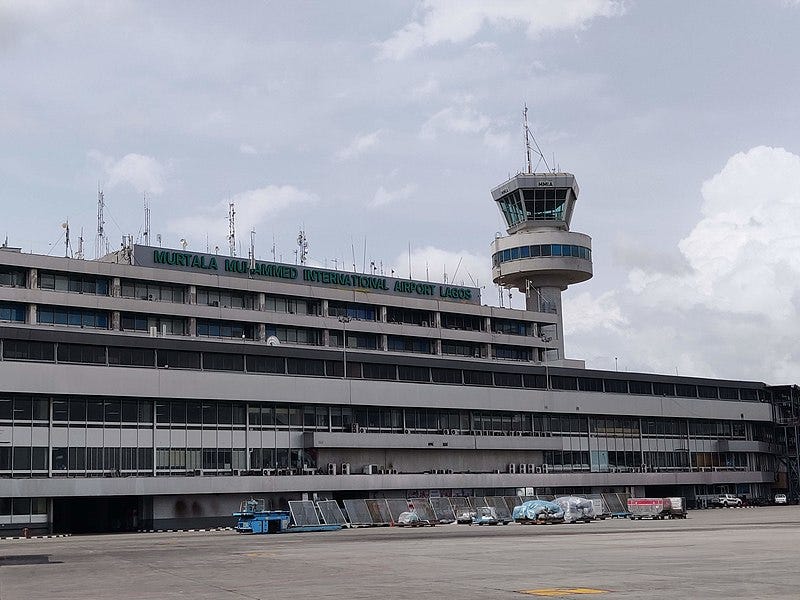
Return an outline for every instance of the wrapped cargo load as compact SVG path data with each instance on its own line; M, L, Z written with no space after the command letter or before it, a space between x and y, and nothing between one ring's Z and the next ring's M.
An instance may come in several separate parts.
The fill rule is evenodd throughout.
M412 511L402 512L399 516L397 521L398 525L412 525L420 523L420 518L417 513Z
M577 522L587 522L595 519L594 503L591 500L580 497L570 496L557 498L553 501L560 506L564 512L564 521L568 523Z
M541 500L530 500L514 508L512 515L515 522L522 523L549 523L562 522L564 518L564 512L558 504L552 502Z

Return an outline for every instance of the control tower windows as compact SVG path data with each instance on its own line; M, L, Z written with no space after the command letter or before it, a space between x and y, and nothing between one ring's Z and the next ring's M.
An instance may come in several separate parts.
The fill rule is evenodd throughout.
M519 191L515 190L501 198L498 203L509 227L517 224L525 220L525 210L519 196Z
M563 221L565 217L565 211L568 192L567 188L556 189L550 188L545 189L527 189L523 190L523 195L525 202L526 220L543 221Z

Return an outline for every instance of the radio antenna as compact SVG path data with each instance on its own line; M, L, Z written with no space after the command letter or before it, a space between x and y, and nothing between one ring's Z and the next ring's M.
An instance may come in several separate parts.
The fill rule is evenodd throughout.
M98 182L97 216L97 229L95 243L95 259L100 258L106 249L107 242L106 241L104 231L104 193Z
M229 211L228 215L229 225L229 234L228 238L229 244L229 251L231 258L236 256L235 224L235 209L234 202L230 200L229 205Z
M527 115L528 111L527 105L525 102L523 113L524 129L525 145L526 149L527 169L528 174L533 173L531 154L532 152L531 139L536 149L535 152L544 163L548 172L552 172L534 136L529 127Z

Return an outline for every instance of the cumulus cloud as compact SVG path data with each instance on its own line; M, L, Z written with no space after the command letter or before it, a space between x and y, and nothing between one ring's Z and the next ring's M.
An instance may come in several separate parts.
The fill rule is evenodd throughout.
M452 106L441 110L428 119L423 125L420 131L420 137L429 141L437 138L440 132L465 133L480 133L486 131L491 123L491 119L470 106Z
M397 190L388 190L382 186L379 187L373 198L368 204L368 208L379 208L396 202L401 200L405 200L410 198L416 190L416 186L412 184L409 184Z
M89 157L100 165L105 174L108 187L113 188L122 184L128 184L141 193L146 192L157 196L164 192L164 182L166 171L165 167L154 157L133 153L128 154L118 160L94 150L89 153Z
M491 265L486 256L473 254L467 251L456 252L431 246L412 248L410 256L412 278L416 280L443 282L447 273L447 282L459 285L482 287L491 283ZM402 253L390 264L395 277L409 277L409 253ZM483 302L488 302L484 297Z
M677 246L686 266L681 269L663 269L658 260L630 270L625 288L594 298L585 293L565 298L565 331L579 342L570 348L570 354L596 360L599 367L614 352L628 369L736 378L767 378L772 384L795 379L800 365L800 357L795 349L800 330L800 239L796 226L800 205L800 157L783 149L760 146L731 157L721 171L702 184L701 219Z
M379 57L388 59L402 60L422 48L436 45L444 42L457 43L466 41L473 37L485 26L523 26L530 38L547 31L584 29L590 21L599 17L609 17L623 13L624 5L620 0L563 0L557 3L546 0L497 0L493 2L478 0L425 0L419 4L416 11L417 19L393 33L390 38L379 44Z
M192 236L197 239L203 238L210 232L216 231L225 226L230 202L234 202L237 222L240 230L263 226L267 219L287 209L314 203L317 199L316 195L296 188L290 185L280 186L271 185L261 188L242 192L229 199L224 199L211 206L199 208L194 215L173 220L168 225L168 229L188 239Z
M255 147L250 144L246 143L242 143L239 148L239 153L246 155L255 155L258 153Z
M345 147L339 150L336 154L336 158L341 161L348 160L357 157L366 151L378 145L382 130L378 130L367 134L360 134L354 137L352 141Z

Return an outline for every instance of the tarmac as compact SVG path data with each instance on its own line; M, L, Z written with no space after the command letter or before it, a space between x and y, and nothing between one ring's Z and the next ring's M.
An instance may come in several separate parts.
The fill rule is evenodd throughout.
M691 511L687 520L644 521L608 520L585 524L484 526L442 525L431 528L363 528L334 532L247 536L228 531L120 534L0 541L0 600L175 599L415 599L516 599L542 597L616 599L797 599L800 595L797 543L800 538L800 507L794 506Z

